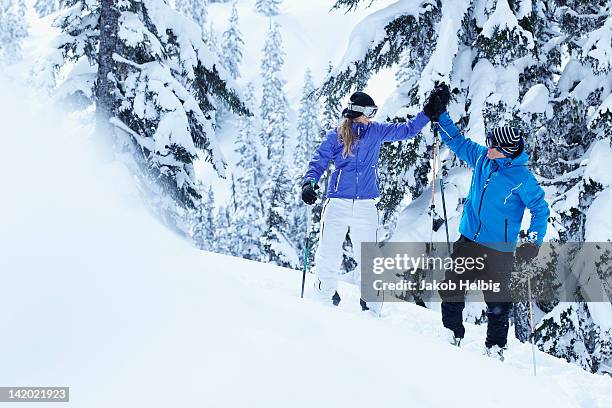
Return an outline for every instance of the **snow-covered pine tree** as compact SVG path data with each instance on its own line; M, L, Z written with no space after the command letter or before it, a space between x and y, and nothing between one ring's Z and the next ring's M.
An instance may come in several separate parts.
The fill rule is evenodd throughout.
M256 0L255 7L256 7L256 11L264 15L269 17L273 16L278 15L279 11L279 6L282 0Z
M242 49L244 45L241 33L238 26L238 15L236 3L234 1L229 22L230 22L228 29L223 34L222 47L224 51L221 56L223 64L226 69L231 74L234 79L240 77L239 67L242 60Z
M542 320L536 329L534 335L535 341L539 348L548 353L564 359L569 362L573 362L594 373L601 372L612 373L612 328L609 320L601 322L593 313L591 309L604 308L604 319L609 318L610 304L576 302L574 303L560 303L548 314Z
M193 164L199 153L223 176L225 166L217 147L212 116L217 108L218 101L223 101L229 108L240 114L248 113L234 90L227 86L224 70L220 72L218 62L201 40L201 30L191 21L169 7L166 3L152 0L124 1L118 5L111 1L69 0L66 9L60 12L57 22L62 31L57 43L65 59L58 64L58 69L68 61L75 62L75 67L61 86L60 90L64 96L79 94L97 105L99 124L110 123L117 138L115 142L117 150L130 152L142 175L146 175L143 186L155 197L154 201L166 212L180 213L189 208L193 208L199 196L196 188Z
M303 172L319 143L321 132L319 103L315 93L315 88L312 76L311 70L307 69L305 73L299 110L298 114L296 147L294 151L295 164L299 170L298 174L303 176Z
M270 176L267 181L264 193L265 213L265 224L261 242L264 252L264 259L282 266L299 267L299 258L296 253L293 239L288 234L289 219L295 208L295 202L290 199L293 191L291 177L286 160L288 124L288 103L284 88L284 82L281 78L281 71L284 61L284 55L280 31L280 26L272 21L266 38L261 66L262 78L262 98L260 107L261 125L261 139L266 152L266 157L269 167L267 171Z
M537 163L539 167L547 168L552 185L556 187L557 199L552 203L554 212L558 214L557 220L560 224L560 239L571 241L597 240L593 235L606 239L612 238L612 231L602 234L594 232L600 228L596 225L591 235L587 227L589 215L596 217L597 209L610 205L610 188L612 181L609 177L602 176L596 167L580 165L588 160L610 154L612 115L612 47L610 40L612 33L612 3L604 1L587 2L583 1L566 1L555 12L555 20L559 26L561 47L567 60L551 99L553 114L544 124L553 145L564 147L560 149L548 148Z
M192 234L192 238L197 248L201 250L212 251L216 250L216 228L214 218L215 201L212 186L205 190L203 185L200 181L197 186L202 198L198 201L194 216L194 220Z
M175 0L175 4L176 10L180 12L184 15L188 17L195 22L202 31L204 31L207 23L208 15L208 0Z
M215 218L216 235L215 252L233 256L239 255L235 253L235 251L237 238L231 229L232 222L230 209L225 206L219 206L216 213Z
M55 12L59 9L61 1L57 0L36 0L33 6L39 17L45 17Z
M235 249L236 255L250 260L259 260L263 258L260 238L263 232L264 207L263 196L263 189L266 184L266 177L263 171L263 164L259 151L259 128L256 116L240 118L240 126L235 145L235 151L240 155L236 167L238 173L237 180L236 204L237 208L232 226L233 234L240 239ZM244 98L244 103L249 110L254 111L256 104L253 85L249 83Z
M287 220L292 209L290 205L291 193L291 181L287 174L285 160L275 160L272 164L270 180L268 184L268 188L269 192L266 196L267 211L265 218L265 229L262 236L261 241L262 248L264 253L262 258L266 262L271 262L281 266L300 269L300 259L295 248L292 243L292 237L288 236L289 225Z
M315 92L316 90L314 85L311 71L307 68L304 78L302 93L298 115L296 145L294 151L293 170L293 188L290 199L294 202L294 206L295 210L291 213L290 224L290 234L293 238L294 244L302 254L307 233L307 211L312 211L311 207L304 204L301 199L301 191L304 172L315 150L320 142L321 133L320 116L320 107Z
M281 77L281 70L284 63L284 52L282 48L282 41L279 24L272 21L266 37L261 65L262 89L262 98L260 108L260 113L262 121L262 131L261 135L263 146L267 148L267 160L282 158L287 138L288 122L287 114L288 104L284 89L284 81Z
M0 0L0 64L10 65L19 61L22 57L22 43L24 39L28 34L28 27L25 14L27 9L23 0Z

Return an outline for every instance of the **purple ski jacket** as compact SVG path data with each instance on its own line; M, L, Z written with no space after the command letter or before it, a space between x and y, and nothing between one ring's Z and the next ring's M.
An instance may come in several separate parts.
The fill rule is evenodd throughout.
M367 125L357 123L353 124L353 130L357 136L351 155L347 157L342 156L343 145L338 139L337 128L329 131L315 153L309 164L307 172L304 177L303 184L312 181L318 182L322 174L328 167L330 161L334 161L335 169L331 176L327 198L369 199L379 197L378 178L378 163L381 144L385 142L392 142L414 138L430 120L422 111L417 116L408 122L395 124L371 122Z

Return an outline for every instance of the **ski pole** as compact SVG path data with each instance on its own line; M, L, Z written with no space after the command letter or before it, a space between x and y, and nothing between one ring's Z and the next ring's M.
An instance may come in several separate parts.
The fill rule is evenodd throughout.
M304 295L304 290L307 268L308 264L310 240L309 238L311 226L311 219L312 215L311 213L311 209L307 207L307 224L305 242L303 258L303 269L301 287L301 299Z
M434 134L433 152L432 167L432 199L430 207L431 225L432 225L430 235L430 251L434 251L433 238L433 234L435 227L435 183L436 175L437 153L437 141L436 134L437 136L436 122L432 122L432 126Z
M448 223L448 219L447 215L445 199L444 180L444 170L440 174L440 187L443 210L445 229L446 234L447 248L450 255L451 252L451 248L449 236ZM438 128L439 124L438 122L433 122L434 130L434 136L436 143L439 139L439 132Z
M533 315L532 300L531 283L530 285L531 274L529 274L527 283L528 288L529 304L530 325L531 333L532 357L533 367L534 376L536 376L536 356L535 349L534 328Z

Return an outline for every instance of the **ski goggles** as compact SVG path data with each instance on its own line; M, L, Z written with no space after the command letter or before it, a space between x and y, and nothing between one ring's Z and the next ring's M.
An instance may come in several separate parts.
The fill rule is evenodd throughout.
M351 103L348 103L348 110L356 112L359 112L371 119L375 116L378 110L378 106L362 106Z

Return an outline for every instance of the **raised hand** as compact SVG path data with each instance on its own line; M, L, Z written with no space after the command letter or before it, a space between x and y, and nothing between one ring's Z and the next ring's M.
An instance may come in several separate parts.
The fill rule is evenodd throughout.
M430 95L428 100L423 109L424 114L429 117L431 121L437 121L440 115L445 111L447 106L450 99L450 91L448 87L445 83L436 86Z

